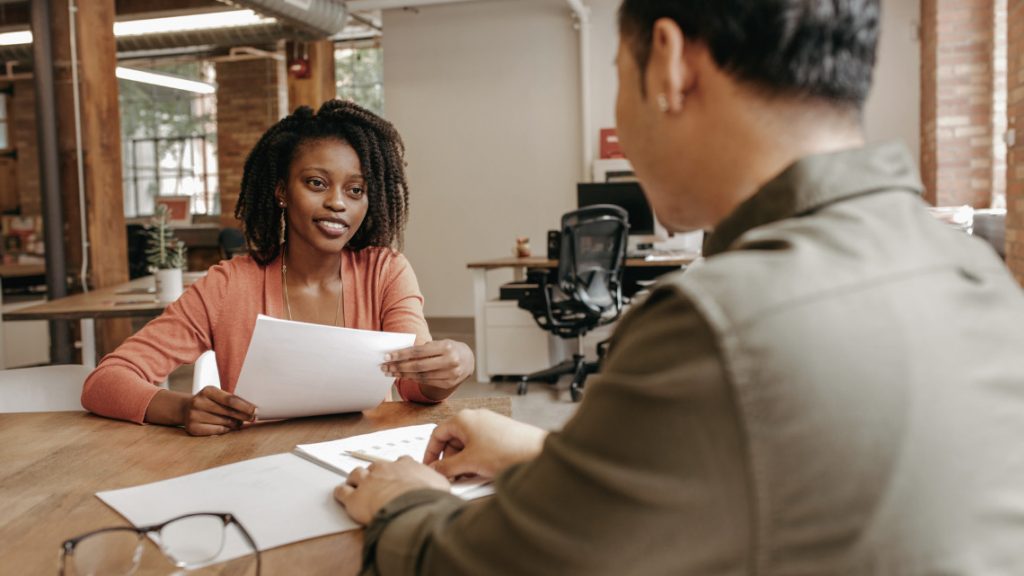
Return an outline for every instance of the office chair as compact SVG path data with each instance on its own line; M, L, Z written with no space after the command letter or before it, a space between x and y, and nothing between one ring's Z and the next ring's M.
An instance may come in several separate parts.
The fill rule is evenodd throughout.
M531 271L529 277L539 288L526 293L518 300L518 306L530 312L540 327L560 337L577 339L577 349L572 358L550 368L521 377L516 389L519 395L525 395L528 381L546 381L553 384L563 374L573 374L570 391L573 401L579 401L587 375L597 372L600 362L586 362L583 353L583 338L588 331L614 321L622 310L622 279L629 226L627 212L621 207L606 204L591 206L564 214L561 221L561 240L556 284L550 281L550 273L546 270ZM599 346L599 357L603 357L604 346Z
M248 250L245 237L242 231L236 228L223 228L219 233L218 238L218 242L221 252L222 259L230 259L238 254L245 254Z

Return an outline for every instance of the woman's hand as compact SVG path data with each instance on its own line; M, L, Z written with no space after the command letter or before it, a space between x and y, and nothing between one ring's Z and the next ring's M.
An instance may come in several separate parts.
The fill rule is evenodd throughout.
M392 462L371 464L368 468L357 468L348 475L346 482L335 489L334 496L345 508L352 519L364 525L370 521L379 509L395 498L409 491L420 489L450 490L450 483L438 473L406 456Z
M385 355L385 362L381 366L382 371L389 376L411 379L418 382L424 395L433 400L442 400L452 394L461 382L467 379L474 371L475 359L471 349L464 343L451 340L438 340L396 351Z
M184 409L183 425L187 433L194 436L217 435L240 429L244 423L255 421L256 415L256 406L241 398L214 386L207 386L194 395Z
M455 416L437 426L431 435L423 462L449 479L464 475L474 475L489 479L493 478L512 465L533 459L540 453L548 431L516 421L488 410L476 409L461 411Z
M255 421L256 415L256 406L239 397L213 386L207 386L193 396L184 393L161 390L153 397L146 411L145 421L149 423L175 426L180 425L191 435L197 436L216 435L240 429L244 423Z

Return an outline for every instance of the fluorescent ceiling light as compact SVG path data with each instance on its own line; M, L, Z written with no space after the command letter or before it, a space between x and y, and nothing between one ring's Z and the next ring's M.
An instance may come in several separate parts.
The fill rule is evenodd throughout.
M228 11L180 16L115 22L113 27L114 36L117 37L161 33L212 29L272 23L277 21L273 18L263 17L250 10L232 10ZM29 44L33 41L31 31L26 30L0 34L0 46L11 45Z
M123 67L116 67L116 78L186 91L202 94L211 94L216 91L216 87L209 83L197 81L166 74L158 73Z
M31 32L26 30L27 31L20 31L4 33L0 34L0 46L27 44L32 43L32 36Z
M198 30L252 25L276 22L274 18L263 17L257 14L252 10L234 10L228 11L160 18L114 22L114 35L118 37L147 34Z

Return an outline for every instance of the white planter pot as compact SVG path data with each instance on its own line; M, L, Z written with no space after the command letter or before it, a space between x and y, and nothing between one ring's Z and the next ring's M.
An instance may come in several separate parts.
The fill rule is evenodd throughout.
M161 302L172 302L178 298L183 292L183 279L182 270L178 268L172 269L158 269L155 274L156 291L157 299Z

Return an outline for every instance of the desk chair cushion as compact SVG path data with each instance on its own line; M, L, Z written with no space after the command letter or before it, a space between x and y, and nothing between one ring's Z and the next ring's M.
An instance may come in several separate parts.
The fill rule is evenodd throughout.
M28 368L11 369L0 371L0 413L21 412L76 411L82 410L81 399L82 385L92 369L81 365L54 365Z
M208 350L199 356L194 364L194 368L192 388L192 394L194 395L207 386L221 387L218 368L215 354L213 350Z

